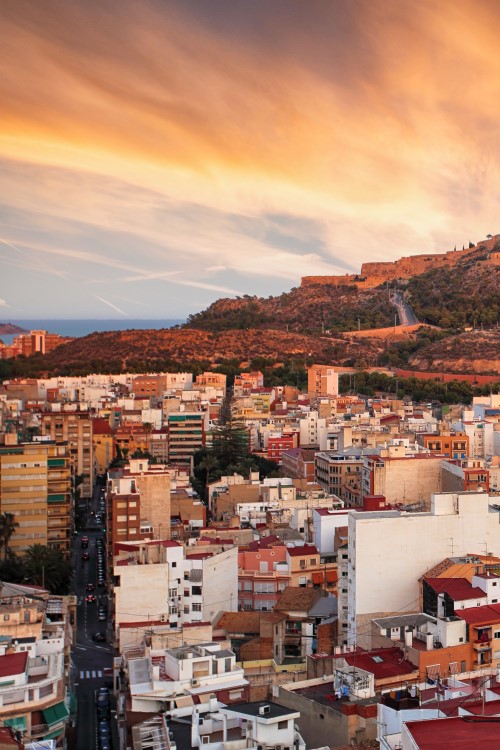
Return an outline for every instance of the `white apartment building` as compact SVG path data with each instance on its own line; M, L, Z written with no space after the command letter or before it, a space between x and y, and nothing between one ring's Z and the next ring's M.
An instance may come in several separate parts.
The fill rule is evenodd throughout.
M118 553L114 558L114 588L115 626L118 635L121 624L129 627L136 622L143 627L168 622L173 629L188 623L211 622L220 611L238 611L238 571L236 547L217 554L192 552L186 555L183 547L177 542L164 540L135 543L120 543L116 545Z
M477 552L500 555L500 512L489 505L490 496L486 493L434 493L431 502L431 511L424 513L410 513L402 511L352 512L348 513L348 601L347 636L349 644L369 644L370 620L396 613L418 611L419 603L418 579L441 560L451 555L463 556Z
M194 706L194 697L198 701L197 708L203 712L213 710L218 695L227 702L242 700L248 696L248 682L244 676L244 670L236 664L236 657L234 652L215 642L209 642L169 649L149 649L144 656L136 658L123 658L122 663L128 677L128 687L131 712L152 713L166 710L172 718L191 717Z

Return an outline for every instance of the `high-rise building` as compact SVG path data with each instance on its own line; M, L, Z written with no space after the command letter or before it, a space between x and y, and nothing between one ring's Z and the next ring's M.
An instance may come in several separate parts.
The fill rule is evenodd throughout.
M91 498L94 479L94 468L92 430L92 421L89 413L83 412L51 412L42 414L41 421L41 435L47 437L56 442L67 441L71 461L77 480L77 485L81 498Z
M67 445L50 442L36 442L21 444L5 445L0 448L0 513L12 513L18 526L10 539L9 546L13 552L22 552L34 544L40 544L59 549L65 554L69 556L72 525L72 486L70 460Z
M310 397L329 396L338 395L339 391L339 379L338 374L333 366L314 364L308 368L308 394Z

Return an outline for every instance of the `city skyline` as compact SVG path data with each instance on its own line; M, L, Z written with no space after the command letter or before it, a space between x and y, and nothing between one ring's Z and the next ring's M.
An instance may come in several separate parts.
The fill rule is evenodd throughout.
M499 179L497 96L500 85L495 32L500 11L494 2L401 2L397 0L343 2L277 0L263 4L218 0L208 3L191 0L100 2L5 0L0 7L2 54L0 145L0 319L67 317L183 318L222 296L277 294L299 284L301 275L357 272L366 260L392 260L408 254L446 251L494 233Z

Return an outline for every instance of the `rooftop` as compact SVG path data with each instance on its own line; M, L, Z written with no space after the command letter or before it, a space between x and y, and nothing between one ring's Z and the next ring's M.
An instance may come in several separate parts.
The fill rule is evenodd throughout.
M300 712L268 701L261 701L259 702L252 702L240 704L234 704L230 706L225 706L223 710L256 717L261 716L265 719L270 719L293 716L298 718Z
M368 652L360 652L347 653L342 655L346 662L350 665L373 674L376 680L380 680L395 677L399 677L413 673L418 674L418 668L410 662L403 658L403 654L398 647L371 650Z
M10 654L0 656L0 677L14 676L15 675L24 674L26 670L28 658L28 652L22 652L18 653Z
M319 555L319 551L315 545L306 544L290 546L287 543L287 550L288 554L292 557L300 557L308 555Z
M471 624L492 624L500 622L500 604L495 605L486 605L478 607L473 607L462 610L457 610L455 614L470 625Z
M424 721L406 722L408 731L418 750L442 750L442 748L453 748L453 750L491 750L498 747L499 733L499 723L483 722L479 720L471 721L469 717L459 717Z
M486 593L478 587L473 587L471 583L465 578L426 578L424 579L436 593L446 593L455 601L470 599L486 598Z

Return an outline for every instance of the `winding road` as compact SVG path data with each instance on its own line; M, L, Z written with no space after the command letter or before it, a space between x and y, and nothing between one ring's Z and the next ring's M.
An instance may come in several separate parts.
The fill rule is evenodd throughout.
M415 314L410 306L403 298L402 292L395 292L391 297L391 303L396 307L399 317L400 325L407 326L417 325L419 322Z

